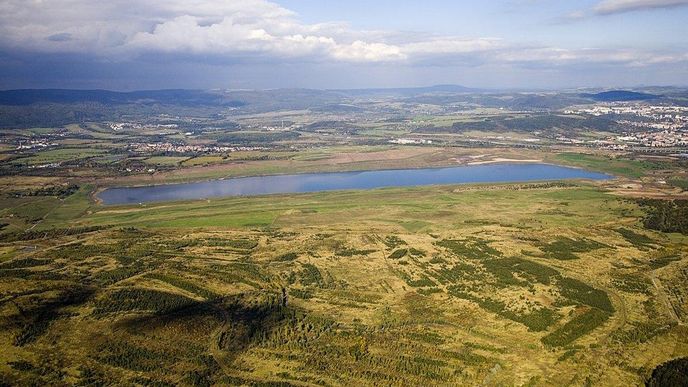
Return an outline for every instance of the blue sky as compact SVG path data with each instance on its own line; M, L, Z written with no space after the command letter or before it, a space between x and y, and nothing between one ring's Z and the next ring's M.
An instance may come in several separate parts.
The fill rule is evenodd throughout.
M629 12L616 14L611 17L593 17L577 19L566 18L572 13L593 8L599 1L522 0L502 1L445 1L441 0L407 1L380 0L376 1L288 0L279 3L297 12L306 23L315 23L325 20L347 21L355 28L419 31L429 31L442 34L464 36L492 36L557 45L564 44L574 47L592 45L644 45L649 47L679 45L688 46L686 22L688 8L677 8L647 9L642 12Z
M184 88L276 88L280 87L345 88L415 86L450 83L489 88L527 88L611 87L644 85L687 85L688 72L688 0L593 0L577 1L541 0L466 1L316 0L111 0L106 3L89 0L4 0L0 4L0 89L45 87L129 89Z

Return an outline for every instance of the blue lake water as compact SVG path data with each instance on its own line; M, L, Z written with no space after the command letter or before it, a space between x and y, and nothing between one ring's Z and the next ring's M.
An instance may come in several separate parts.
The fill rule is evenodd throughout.
M439 168L387 170L328 173L317 173L236 178L190 183L136 187L108 188L97 196L107 205L179 200L186 200L284 193L298 193L337 190L362 189L448 184L509 182L519 182L543 180L588 179L599 180L613 178L608 175L579 169L546 164L511 164L507 163Z

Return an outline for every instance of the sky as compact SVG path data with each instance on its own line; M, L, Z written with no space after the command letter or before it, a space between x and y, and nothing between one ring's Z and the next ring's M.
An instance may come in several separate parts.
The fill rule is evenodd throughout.
M490 1L424 0L273 0L1 0L0 5L0 89L33 88L59 88L129 90L181 88L220 89L408 87L441 84L456 84L478 88L552 89L586 87L630 87L644 85L688 85L688 0L494 0Z

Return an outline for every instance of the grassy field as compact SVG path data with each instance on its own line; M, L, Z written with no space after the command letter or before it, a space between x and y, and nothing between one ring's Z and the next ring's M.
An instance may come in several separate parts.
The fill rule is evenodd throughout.
M91 157L99 156L106 152L105 150L88 148L60 148L62 149L47 150L36 154L27 158L18 159L16 162L31 165L37 165L78 160Z
M684 325L688 309L688 236L645 229L642 220L647 209L589 183L555 183L443 186L334 192L150 204L135 206L103 206L90 203L88 186L67 197L3 199L2 222L13 224L0 234L0 344L0 374L12 384L96 384L108 380L147 385L478 385L640 385L658 363L688 354L688 331Z
M633 160L609 156L605 157L597 155L591 155L576 153L564 153L556 155L555 159L556 161L570 164L593 170L601 171L632 178L639 178L645 175L650 171L664 169L669 167L668 163L638 160Z
M182 157L160 156L153 157L145 158L144 163L152 165L171 166L175 166L181 164L186 160L190 158L186 157Z

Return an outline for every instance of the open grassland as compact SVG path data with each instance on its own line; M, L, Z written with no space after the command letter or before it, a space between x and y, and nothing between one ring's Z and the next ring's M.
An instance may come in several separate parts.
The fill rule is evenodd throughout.
M107 151L100 149L85 148L65 148L43 151L26 158L20 158L15 161L15 163L24 163L30 165L37 165L63 162L83 159L102 155Z
M671 216L675 208L619 198L590 183L547 183L447 186L319 193L150 204L139 206L100 206L88 201L89 186L66 196L6 198L0 216L8 228L0 232L0 375L13 384L97 384L109 380L145 385L585 385L641 385L658 363L688 355L688 236L649 229L648 219Z
M564 187L560 189L524 190L509 189L519 185L503 185L501 189L483 189L479 186L446 186L407 188L390 188L367 191L347 191L278 196L271 195L170 203L149 203L134 207L110 206L102 207L86 218L75 220L76 225L103 225L114 224L155 227L234 227L241 225L250 227L269 226L329 227L336 221L349 222L353 215L358 222L389 225L401 228L410 223L426 222L428 231L439 231L444 227L464 227L466 223L477 222L477 226L494 223L509 224L516 228L550 227L561 222L568 225L580 223L581 219L565 216L576 210L589 221L612 221L618 217L620 202L591 186ZM478 219L472 217L464 219L458 213L474 214ZM505 198L510 199L499 204L494 201ZM556 206L565 202L564 207ZM598 199L592 203L591 198Z
M625 158L577 153L563 153L555 155L554 159L558 162L562 162L582 167L588 169L602 171L622 176L633 178L639 178L648 174L649 172L659 170L671 168L671 163L658 161L637 160L633 160Z
M145 158L144 163L152 165L171 166L175 166L180 164L190 158L186 157L182 157L160 156L153 157Z

